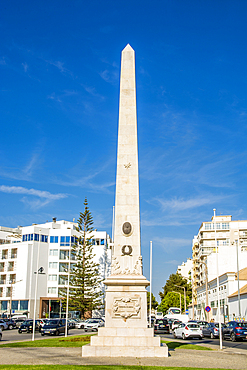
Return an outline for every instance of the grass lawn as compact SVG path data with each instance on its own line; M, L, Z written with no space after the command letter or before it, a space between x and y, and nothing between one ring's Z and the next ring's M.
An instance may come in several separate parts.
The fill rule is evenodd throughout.
M21 347L80 347L83 345L90 343L90 339L91 335L80 335L78 336L73 336L65 338L66 337L54 337L40 340L30 341L24 341L16 342L12 343L0 344L0 348L3 347L14 347L12 348ZM166 343L169 349L181 348L185 349L200 350L211 350L210 348L197 345L189 344L178 342L162 341L162 343Z
M65 338L66 337L59 337L61 336L39 340L31 341L16 342L12 343L0 344L0 348L5 347L58 347L80 347L83 345L90 343L90 335L82 335L78 336L73 336Z
M3 347L14 347L12 348L21 347L80 347L83 345L90 343L90 339L91 335L81 335L77 336L73 336L65 338L66 337L56 337L39 340L31 341L16 342L12 343L0 344L0 348ZM162 343L166 343L169 349L181 348L185 349L202 350L211 350L210 348L196 345L183 343L179 342L162 341Z
M76 365L0 365L0 370L27 370L32 370L30 369L37 370L79 370L198 370L192 367L170 367L150 366L117 366L111 365L107 366L101 365L88 365L84 366ZM210 368L200 368L200 370L220 370L222 369Z
M197 345L189 344L189 343L187 344L183 342L184 343L178 342L171 341L173 342L166 341L163 341L163 340L160 342L167 344L168 348L169 349L173 349L177 348L195 350L212 350L211 348Z

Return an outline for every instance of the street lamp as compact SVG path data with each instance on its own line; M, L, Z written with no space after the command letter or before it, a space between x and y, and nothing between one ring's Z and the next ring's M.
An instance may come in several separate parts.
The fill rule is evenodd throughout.
M151 329L151 317L152 301L152 241L150 241L150 294L149 311L149 326Z
M37 295L38 279L38 275L41 274L46 274L42 271L44 271L44 268L42 267L38 268L39 264L39 255L40 251L41 237L41 230L39 230L39 242L38 246L37 263L37 271L33 273L36 274L35 285L35 294L34 303L33 320L33 326L32 341L34 341L35 333L35 325L36 307Z
M204 261L200 260L200 262L198 259L199 263L200 263L204 264L205 268L205 278L206 276L205 280L206 296L206 307L207 307L209 303L208 302L208 270L207 265ZM207 321L209 321L209 312L205 311L207 312Z
M67 337L68 333L68 309L69 295L69 291L70 275L70 267L71 251L71 240L70 242L69 251L68 260L69 258L68 267L68 274L67 291L66 308L66 315L65 332L65 337Z
M186 311L186 288L181 286L179 286L175 284L174 285L180 288L184 289L184 311Z
M217 241L216 224L216 209L213 209L214 213L214 222L215 240L216 257L217 271L217 296L218 308L217 310L218 314L219 330L220 348L221 350L222 348L222 338L221 323L220 306L219 289L219 258L218 253L219 255L219 250L217 245Z
M19 282L24 281L22 279L18 281L10 280L11 287L10 290L10 309L9 307L10 311L10 318L11 318L12 302L13 286L13 284L15 284Z

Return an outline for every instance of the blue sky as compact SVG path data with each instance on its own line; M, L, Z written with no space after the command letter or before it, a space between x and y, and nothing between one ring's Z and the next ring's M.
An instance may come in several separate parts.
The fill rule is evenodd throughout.
M176 271L177 266L191 256L191 242L202 221L209 221L215 207L218 214L231 214L234 219L247 219L246 173L247 63L246 21L247 2L222 0L124 1L45 1L40 2L11 0L0 3L0 72L1 76L0 99L1 134L0 159L0 225L12 227L43 222L54 218L70 220L77 219L86 195L97 229L111 232L112 212L115 188L120 63L121 50L130 42L136 53L137 112L138 116L141 223L142 248L145 275L149 278L149 241L153 240L153 284L156 297L170 274Z

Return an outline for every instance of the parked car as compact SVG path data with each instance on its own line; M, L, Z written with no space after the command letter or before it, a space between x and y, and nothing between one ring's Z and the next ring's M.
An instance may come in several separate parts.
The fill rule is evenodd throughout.
M31 319L27 319L29 320L24 321L20 326L18 330L19 334L20 333L26 332L29 333L33 332L33 320ZM37 320L35 320L35 331L38 330L39 330L39 324Z
M229 321L225 326L222 331L223 339L230 339L233 341L247 339L247 322L243 322Z
M11 329L16 328L16 322L12 319L3 319L3 321L5 321L7 323L8 327L9 330L13 330Z
M98 331L99 326L100 327L103 327L105 324L103 320L101 319L90 319L86 320L86 321L84 325L84 330L85 332L90 331Z
M204 321L198 320L197 323L200 327L202 329L207 326L208 322L206 321Z
M170 327L167 320L165 319L156 319L154 325L154 333L168 333L168 335L170 331Z
M27 320L24 319L16 319L14 320L16 324L16 328L18 329L23 322Z
M172 331L179 326L179 325L183 322L179 320L175 320L172 322L171 329Z
M0 326L0 340L2 340L2 330Z
M79 329L83 329L84 328L85 320L77 320L76 325L75 323L75 328Z
M199 325L197 323L193 323L189 322L187 323L181 323L178 327L174 329L174 338L176 338L180 337L183 339L191 338L195 338L202 339L203 335Z
M60 335L61 333L65 333L65 331L66 323L64 319L51 319L42 327L41 328L41 334L42 336L47 335Z
M6 322L2 319L0 319L0 328L3 330L7 330L8 328L8 326Z
M204 327L202 328L202 332L204 337L210 337L212 339L218 337L219 337L219 323L209 323ZM221 324L222 327L224 327L224 324Z

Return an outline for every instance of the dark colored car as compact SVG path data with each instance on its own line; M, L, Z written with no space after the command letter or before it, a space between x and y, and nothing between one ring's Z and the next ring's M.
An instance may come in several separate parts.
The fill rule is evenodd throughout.
M247 339L247 322L241 322L231 321L227 323L223 329L222 336L223 334L223 339L230 339L233 341Z
M156 319L155 323L154 324L154 333L168 333L169 335L170 331L170 327L168 322L167 319Z
M203 336L206 337L210 337L212 339L218 337L219 337L219 323L207 323L202 329ZM225 325L226 324L221 324L222 329Z
M20 326L18 330L19 334L20 333L26 332L29 333L33 332L33 320L31 319L24 321ZM35 322L35 330L39 330L39 324L37 320Z
M60 333L65 333L65 331L66 323L64 319L50 319L41 329L40 331L42 336L47 335L60 335Z
M3 319L7 324L8 325L8 329L11 330L14 328L16 328L16 322L12 319Z

